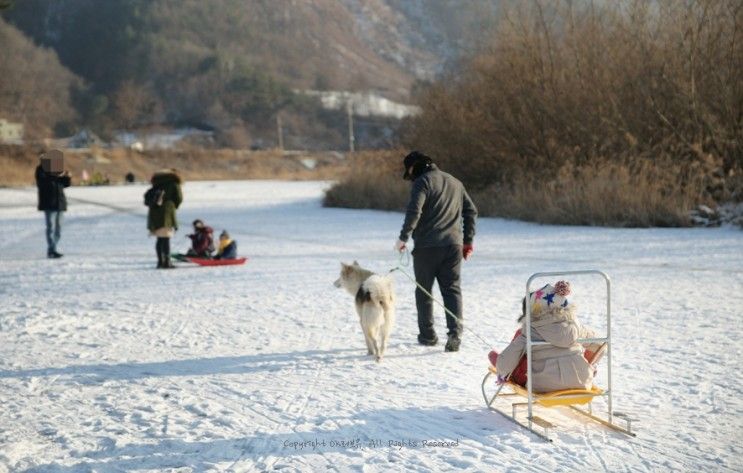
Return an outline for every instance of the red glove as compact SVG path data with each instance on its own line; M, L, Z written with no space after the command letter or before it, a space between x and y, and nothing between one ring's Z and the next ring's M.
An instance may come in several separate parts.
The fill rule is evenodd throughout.
M495 350L493 350L489 352L488 356L489 362L490 360L491 365L495 367L497 362L498 354Z
M462 250L463 258L466 260L470 257L474 250L474 248L472 244L464 244Z

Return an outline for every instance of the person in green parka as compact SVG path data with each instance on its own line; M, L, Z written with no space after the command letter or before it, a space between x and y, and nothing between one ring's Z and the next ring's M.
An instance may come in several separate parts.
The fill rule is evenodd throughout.
M147 223L150 234L157 237L156 250L158 261L157 268L165 269L174 267L170 259L170 241L178 227L176 212L183 199L181 187L182 180L175 169L166 169L154 173L151 179L152 187L163 191L161 197L156 204L149 207Z

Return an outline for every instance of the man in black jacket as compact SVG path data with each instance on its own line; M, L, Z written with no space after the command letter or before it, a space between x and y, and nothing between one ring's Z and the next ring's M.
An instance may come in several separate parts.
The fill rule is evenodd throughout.
M473 251L473 242L477 210L461 182L449 174L439 170L429 157L415 150L404 158L404 179L413 181L411 195L401 232L395 246L396 250L402 252L405 248L411 233L415 244L413 252L414 271L417 283L430 293L435 279L438 283L445 306L456 318L446 313L448 337L445 351L458 351L461 341L462 323L461 266L463 258L467 259ZM438 343L433 322L433 300L418 287L415 292L419 329L418 342L423 345L432 346Z
M67 210L67 205L64 188L71 186L71 179L68 171L60 172L46 172L41 164L36 168L35 175L36 183L38 190L38 210L44 211L46 224L46 235L48 248L47 253L48 258L59 258L63 256L57 250L57 244L61 236L62 213Z

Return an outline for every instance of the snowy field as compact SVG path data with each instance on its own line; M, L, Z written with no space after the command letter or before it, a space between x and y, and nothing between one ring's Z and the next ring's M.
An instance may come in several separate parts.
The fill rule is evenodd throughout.
M366 356L351 296L333 287L341 261L357 260L365 267L384 273L398 263L391 250L403 218L399 213L321 208L323 182L191 182L184 186L185 201L179 212L182 228L173 240L173 250L185 250L188 224L198 216L219 231L227 227L251 261L243 267L204 268L183 264L171 271L155 271L154 241L145 234L144 186L67 189L70 202L60 246L64 259L46 260L42 213L36 212L35 188L0 190L0 471L66 472L185 471L743 471L743 382L739 371L743 332L743 232L735 229L614 229L546 226L494 219L480 219L474 257L464 265L465 324L501 350L513 334L525 281L533 272L593 268L604 270L613 278L614 407L637 418L635 439L610 431L561 409L537 412L558 425L553 445L544 442L485 407L479 390L490 348L466 331L460 353L418 346L412 283L397 272L398 318L386 359L379 365ZM589 277L572 278L575 302L585 323L603 330L603 281ZM445 321L437 308L437 331L445 339Z

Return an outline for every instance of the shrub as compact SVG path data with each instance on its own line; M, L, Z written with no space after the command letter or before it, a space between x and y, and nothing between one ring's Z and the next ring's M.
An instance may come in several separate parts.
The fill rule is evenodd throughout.
M691 225L689 213L700 200L703 189L702 180L679 167L665 162L660 165L639 159L634 163L596 162L578 166L570 162L566 163L550 180L527 174L508 185L495 185L475 193L473 197L482 214L553 224L617 226L621 227L684 226ZM682 187L677 184L686 180L691 181Z
M353 154L350 158L348 174L330 188L326 193L323 205L329 207L340 207L389 210L402 210L406 204L410 193L410 184L402 179L402 152L386 151L384 152L364 152Z
M567 162L555 173L544 176L527 173L516 177L507 184L494 184L470 192L481 216L504 217L549 224L596 225L627 227L672 226L687 226L691 224L689 212L699 203L704 201L704 178L693 167L676 165L665 161L657 162L638 159L633 161L619 162L605 161L582 164ZM410 184L401 179L400 153L364 153L353 156L350 172L326 193L324 205L331 207L366 208L393 210L403 210L409 197Z
M743 110L743 6L738 0L640 1L585 2L533 0L505 2L492 40L447 77L432 86L421 98L422 113L405 125L408 132L402 141L410 148L424 150L476 191L493 186L510 188L572 166L589 176L592 163L616 162L616 173L626 164L650 161L654 173L664 171L660 163L673 163L663 181L684 175L673 167L712 162L716 172L727 178L743 167L743 127L739 126Z

